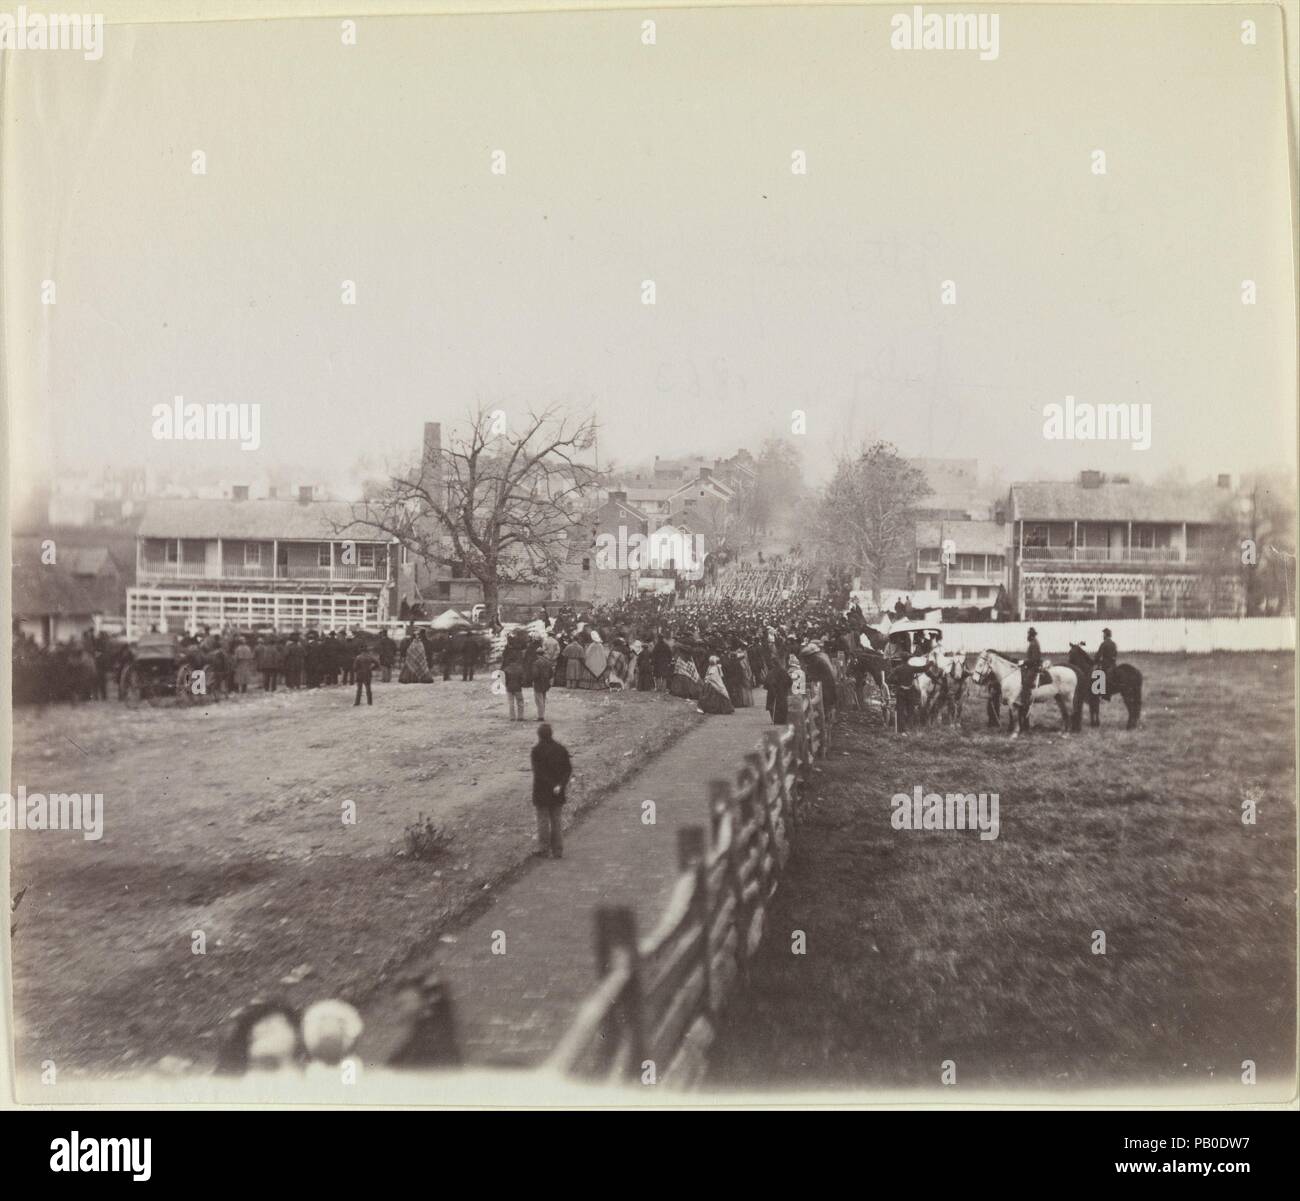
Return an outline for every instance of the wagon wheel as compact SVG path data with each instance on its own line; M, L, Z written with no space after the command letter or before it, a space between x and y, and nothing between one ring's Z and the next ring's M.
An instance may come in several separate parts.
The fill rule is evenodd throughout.
M191 700L190 689L192 674L192 670L187 664L183 664L177 671L175 681L175 687L174 700L177 705L188 705Z
M881 687L881 706L882 724L887 728L893 727L896 732L896 708L892 691L887 681L882 678Z

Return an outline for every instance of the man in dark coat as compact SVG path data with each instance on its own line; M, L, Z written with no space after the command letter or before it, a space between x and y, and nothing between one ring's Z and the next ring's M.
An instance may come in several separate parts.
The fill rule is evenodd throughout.
M373 705L372 691L371 687L373 670L378 663L378 658L362 639L357 639L360 649L350 666L349 675L355 680L356 688L354 707L360 705L363 687L368 705Z
M672 676L673 666L673 652L671 647L665 640L661 633L656 638L652 651L654 679L656 691L667 691Z
M474 635L467 631L460 634L459 653L463 681L473 681L474 673L478 652L478 646Z
M1105 688L1105 693L1108 697L1111 692L1111 684L1112 674L1117 664L1117 646L1112 637L1112 631L1106 627L1103 631L1103 639L1098 650L1096 665L1101 668L1104 674Z
M1037 678L1042 667L1042 655L1037 636L1037 631L1031 627L1028 631L1028 642L1026 654L1021 664L1021 691L1018 703L1023 715L1027 716Z
M304 650L297 633L293 633L284 651L284 667L286 688L294 689L301 687L305 657Z
M321 657L321 648L319 640L314 631L309 634L304 647L304 669L306 686L311 689L320 687L322 666Z
M378 645L378 657L382 672L381 678L384 683L391 682L392 669L396 661L397 655L397 645L386 630L381 635Z
M533 790L532 799L537 815L539 848L536 853L540 857L561 858L563 852L562 829L562 808L566 799L565 790L572 773L571 759L566 748L554 739L552 728L548 722L538 726L538 741L532 749Z

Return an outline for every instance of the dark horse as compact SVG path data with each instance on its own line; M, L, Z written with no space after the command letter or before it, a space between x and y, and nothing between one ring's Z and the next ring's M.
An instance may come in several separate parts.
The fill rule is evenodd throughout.
M1089 706L1091 727L1099 726L1099 702L1118 694L1123 698L1128 714L1127 729L1133 729L1137 726L1142 704L1142 673L1136 668L1127 664L1118 664L1106 677L1079 643L1071 643L1068 661L1079 676L1080 683L1075 692L1072 720L1072 729L1077 732L1082 728L1082 709L1086 699ZM1094 678L1102 684L1102 691L1094 689Z

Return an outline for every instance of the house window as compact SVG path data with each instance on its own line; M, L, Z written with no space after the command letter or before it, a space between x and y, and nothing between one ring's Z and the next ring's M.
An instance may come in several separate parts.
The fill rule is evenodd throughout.
M332 562L332 545L327 542L318 544L318 567L327 568L331 566Z
M358 566L371 569L375 568L375 547L372 545L361 545L357 547L358 553Z
M590 570L590 558L582 558L582 569L585 573Z
M180 560L180 548L179 543L175 540L168 540L165 544L165 561L169 563L178 563Z
M244 543L244 564L248 566L260 566L262 559L261 553L263 548L260 543Z
M451 593L451 581L438 581L436 584L436 593L439 599L450 599Z

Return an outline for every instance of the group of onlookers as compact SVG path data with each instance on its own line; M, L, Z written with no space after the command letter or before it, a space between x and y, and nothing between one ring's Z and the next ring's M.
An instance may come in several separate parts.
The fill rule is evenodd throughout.
M42 647L31 634L15 632L12 643L13 699L15 704L77 703L108 699L110 683L124 658L125 644L111 639L106 633L88 630L79 638Z

